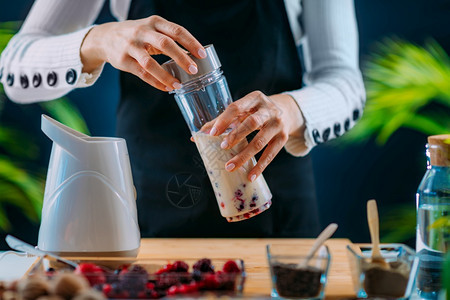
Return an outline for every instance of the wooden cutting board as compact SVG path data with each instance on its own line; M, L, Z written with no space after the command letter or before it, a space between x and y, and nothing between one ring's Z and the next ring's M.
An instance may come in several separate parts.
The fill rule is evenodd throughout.
M240 258L244 260L248 277L245 284L244 296L270 296L271 286L265 248L266 244L273 244L280 243L293 245L292 250L294 255L297 250L306 253L313 244L313 239L164 239L160 239L152 238L150 239L142 239L141 248L137 259L167 259L172 261L176 259L209 258L229 258L233 259ZM355 297L348 260L346 246L351 242L346 239L330 239L327 243L332 256L331 268L326 289L326 299L349 298Z

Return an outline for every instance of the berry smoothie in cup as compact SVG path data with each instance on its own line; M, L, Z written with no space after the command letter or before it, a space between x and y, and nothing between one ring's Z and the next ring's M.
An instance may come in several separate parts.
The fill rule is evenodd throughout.
M239 152L248 144L246 140L241 142L230 149L222 149L220 145L226 133L219 136L213 136L201 131L192 134L207 171L210 180L212 184L219 207L222 216L226 218L228 222L234 222L244 220L255 216L268 209L271 205L271 201L272 195L262 174L252 182L247 179L248 172L255 166L256 162L254 158L245 163L244 166L232 172L225 170L225 163Z
M229 131L219 136L212 136L208 134L206 127L222 113L226 110L227 106L233 102L226 79L221 69L221 64L213 45L208 45L204 48L208 56L203 59L199 59L189 54L193 61L197 64L198 70L197 74L188 74L172 59L161 66L181 82L181 87L171 91L195 141L207 171L222 215L229 222L241 221L257 215L270 207L272 195L262 175L252 182L248 180L248 173L256 164L254 157L242 167L232 172L225 171L225 163L239 152L248 144L246 140L227 150L219 146Z

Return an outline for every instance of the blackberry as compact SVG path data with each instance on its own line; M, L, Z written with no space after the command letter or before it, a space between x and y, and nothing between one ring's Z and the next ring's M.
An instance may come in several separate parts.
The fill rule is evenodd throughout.
M192 276L193 280L197 281L201 281L202 279L202 275L203 273L199 270L193 270Z
M175 272L188 272L189 267L188 264L182 261L175 261L172 266L172 271Z
M198 270L201 272L205 272L214 273L214 267L213 267L210 259L208 259L204 258L196 262L193 267L194 270Z
M120 280L122 289L129 291L137 292L142 291L145 289L146 284L148 280L148 273L142 266L136 265L134 265L130 267L126 273L120 276Z

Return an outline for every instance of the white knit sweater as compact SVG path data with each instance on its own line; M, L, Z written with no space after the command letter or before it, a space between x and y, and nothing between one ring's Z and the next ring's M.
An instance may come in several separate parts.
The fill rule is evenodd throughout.
M285 147L288 152L295 156L306 155L315 145L339 136L352 127L361 115L365 101L365 93L361 75L358 65L358 39L353 0L285 0L286 9L296 44L302 48L302 62L305 69L303 80L305 87L298 90L285 92L294 98L300 108L306 122L305 140L290 138ZM9 98L17 103L26 103L49 100L63 96L75 88L91 86L101 74L102 67L90 74L81 73L80 47L85 36L100 12L105 0L36 0L20 31L10 42L0 57L0 79ZM126 20L131 0L110 0L110 10L119 21ZM303 20L303 29L299 24L299 15Z

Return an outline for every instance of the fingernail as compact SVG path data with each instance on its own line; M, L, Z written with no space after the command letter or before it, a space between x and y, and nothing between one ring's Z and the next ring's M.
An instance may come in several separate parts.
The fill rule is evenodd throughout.
M198 50L198 55L202 58L206 58L207 56L207 54L205 50L201 49Z
M173 88L167 87L165 87L166 91L170 92L171 90L172 92Z
M252 182L256 179L256 175L254 174L253 174L250 179L251 183Z
M213 126L211 130L210 131L210 135L213 136L217 133L217 131L216 127Z
M228 171L232 171L235 167L235 164L231 163L227 165L226 165L225 169Z
M176 89L180 89L182 86L180 83L176 82L174 84L173 82L173 87Z
M228 146L228 142L225 140L223 140L221 144L220 143L220 147L223 149L226 149Z
M194 65L190 65L188 69L191 74L196 74L198 71L197 67Z

